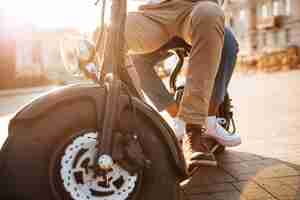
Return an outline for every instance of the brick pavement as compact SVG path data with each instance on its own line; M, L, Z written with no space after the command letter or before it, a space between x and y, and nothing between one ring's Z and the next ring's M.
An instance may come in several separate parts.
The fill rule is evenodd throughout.
M219 167L203 167L192 177L188 180L182 183L185 193L190 200L300 200L300 170L287 163L280 160L258 156L253 154L230 150L218 156L219 163Z
M191 178L182 184L183 186L186 199L195 200L300 200L300 120L300 106L298 102L300 98L300 71L294 71L292 72L235 78L231 85L231 93L234 101L238 127L243 139L243 143L240 147L228 150L225 153L218 156L219 163L219 167L203 167Z

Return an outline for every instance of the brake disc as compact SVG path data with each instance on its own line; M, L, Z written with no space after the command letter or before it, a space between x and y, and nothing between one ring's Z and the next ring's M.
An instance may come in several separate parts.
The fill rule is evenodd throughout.
M70 193L71 197L75 200L126 200L135 189L138 178L138 174L131 175L117 164L114 163L110 171L107 172L105 176L96 176L92 167L97 150L96 146L97 142L97 133L94 132L88 133L78 137L69 145L66 148L64 155L62 156L60 174L65 190Z

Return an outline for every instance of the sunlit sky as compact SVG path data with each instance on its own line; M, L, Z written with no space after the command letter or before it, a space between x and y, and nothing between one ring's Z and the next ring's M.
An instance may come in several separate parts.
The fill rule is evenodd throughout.
M96 25L99 15L100 9L94 5L95 0L1 0L0 7L0 17L2 11L4 14L14 18L19 23L30 23L38 27L43 28L51 28L74 27L79 29L82 31L89 31L94 29ZM132 5L128 7L130 10L135 9Z

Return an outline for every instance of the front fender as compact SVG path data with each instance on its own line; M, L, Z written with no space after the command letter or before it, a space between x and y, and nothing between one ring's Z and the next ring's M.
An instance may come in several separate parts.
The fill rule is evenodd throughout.
M52 90L45 94L35 99L27 104L17 111L11 119L9 125L10 128L16 121L20 121L33 120L38 118L45 113L53 108L57 105L63 103L67 103L71 101L83 99L87 99L87 98L93 102L97 111L97 115L98 123L102 122L103 115L105 102L103 98L105 94L105 88L97 84L74 84L76 85L71 85ZM164 142L168 147L172 155L174 163L179 172L180 177L185 178L186 176L186 167L184 159L176 138L171 129L168 125L155 110L141 101L135 98L134 103L137 109L143 113L152 120L155 126L159 128L159 136ZM102 124L101 124L97 127L102 127Z
M15 120L29 120L37 118L41 115L49 110L59 103L63 102L67 102L75 99L88 98L93 101L94 101L97 106L98 100L103 100L103 92L104 88L96 84L73 84L75 85L70 85L58 88L59 89L54 89L36 98L32 101L22 107L16 112L11 120L11 122ZM98 104L99 109L103 106Z

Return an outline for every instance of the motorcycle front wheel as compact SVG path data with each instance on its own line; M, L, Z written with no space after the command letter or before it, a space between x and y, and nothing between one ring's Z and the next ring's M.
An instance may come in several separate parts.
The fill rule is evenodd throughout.
M6 199L42 200L126 200L141 199L145 200L162 199L177 199L179 190L178 177L177 173L171 160L170 152L167 146L157 135L158 130L149 119L140 112L137 113L137 122L140 130L139 135L144 151L151 163L150 167L143 169L140 173L130 174L117 164L114 164L112 171L108 173L106 178L95 176L91 164L96 151L97 121L97 115L93 102L81 100L56 105L56 107L48 111L36 119L22 121L17 121L12 126L4 148L1 153L4 160L4 165L2 163L0 175L1 189L0 196ZM126 120L132 119L129 112L124 114L122 123L127 123Z

